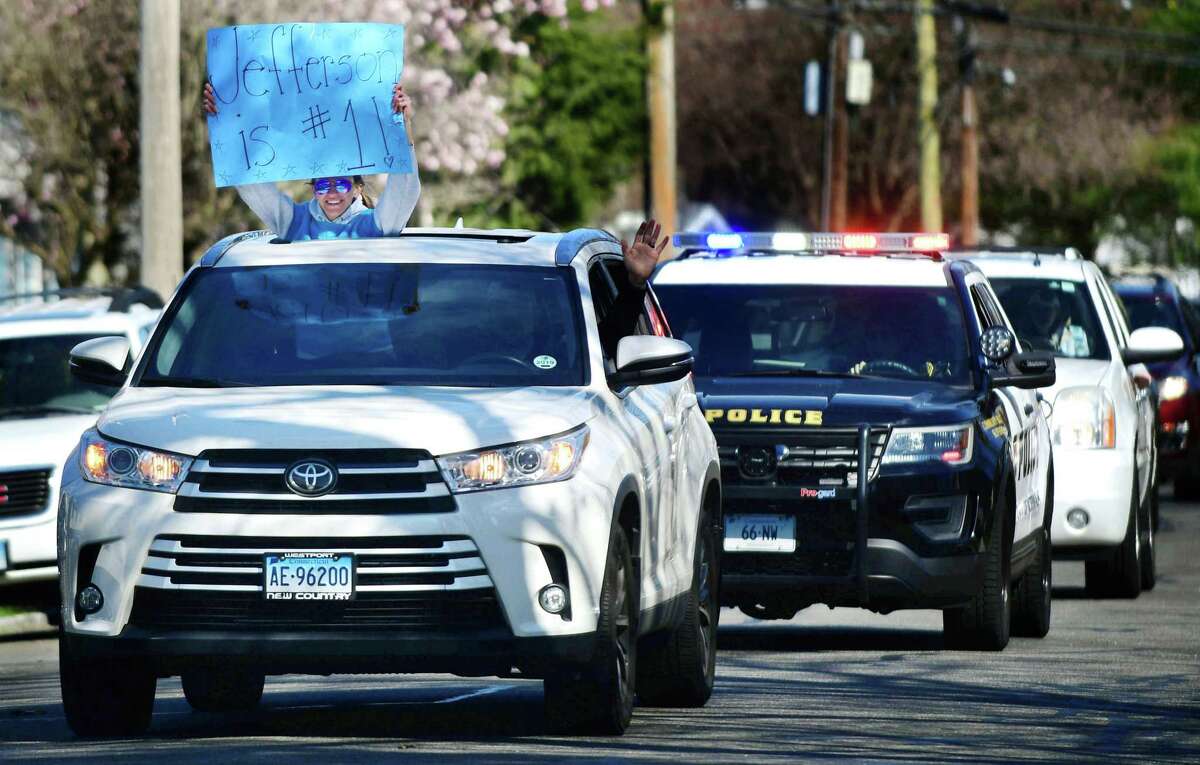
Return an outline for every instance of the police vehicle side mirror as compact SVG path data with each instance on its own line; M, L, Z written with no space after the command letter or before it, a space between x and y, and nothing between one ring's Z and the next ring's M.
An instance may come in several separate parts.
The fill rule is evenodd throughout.
M1122 353L1123 361L1127 365L1173 360L1183 355L1184 345L1181 337L1173 330L1162 327L1143 327L1131 333L1129 343Z
M991 387L1003 387L1010 386L1025 389L1034 389L1053 386L1056 381L1056 369L1055 358L1051 352L1039 351L1032 351L1012 355L1007 363L991 374Z
M666 383L681 379L692 371L693 363L692 349L687 343L671 338L652 336L627 336L619 341L616 354L616 371L608 376L609 386L616 388L634 385Z
M71 375L84 382L111 387L119 387L124 384L128 371L130 349L128 340L123 337L101 337L82 342L73 348L69 356L69 366Z
M1006 361L1013 353L1015 346L1014 335L1006 327L994 326L985 330L980 337L981 348L984 356L990 362L998 365Z

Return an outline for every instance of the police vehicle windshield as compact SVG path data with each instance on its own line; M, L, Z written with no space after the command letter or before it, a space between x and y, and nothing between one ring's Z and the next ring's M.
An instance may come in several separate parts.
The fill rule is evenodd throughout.
M819 375L879 377L931 381L964 386L971 384L968 346L963 314L951 288L876 286L784 285L655 285L675 336L687 341L696 351L695 373L700 376Z
M138 385L192 387L365 384L488 387L582 385L584 372L578 287L567 268L457 264L308 264L280 266L201 269L195 274L156 332Z
M1002 278L988 277L1010 320L1024 350L1050 351L1060 358L1110 359L1108 347L1094 306L1084 283L1065 280Z

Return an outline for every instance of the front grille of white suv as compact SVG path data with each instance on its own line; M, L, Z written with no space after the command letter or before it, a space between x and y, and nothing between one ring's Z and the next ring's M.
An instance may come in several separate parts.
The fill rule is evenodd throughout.
M175 511L244 514L393 514L454 512L457 506L431 455L425 451L396 449L308 450L209 450L201 453L194 462L177 495L174 505ZM289 468L306 460L320 460L332 466L338 475L333 491L314 497L298 494L288 487L285 477Z
M381 537L263 537L211 535L160 535L152 543L135 590L131 625L153 629L192 629L221 628L254 629L325 629L364 628L437 631L504 626L492 580L473 540L460 535ZM337 602L268 601L263 598L263 563L266 553L315 552L353 552L356 570L354 600Z

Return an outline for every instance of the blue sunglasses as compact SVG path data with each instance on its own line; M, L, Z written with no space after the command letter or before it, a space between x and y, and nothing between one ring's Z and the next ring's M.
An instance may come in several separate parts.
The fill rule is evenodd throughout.
M327 178L322 178L313 182L313 190L316 195L324 195L328 193L332 190L342 194L350 192L353 187L352 180L345 178L338 178L334 181Z

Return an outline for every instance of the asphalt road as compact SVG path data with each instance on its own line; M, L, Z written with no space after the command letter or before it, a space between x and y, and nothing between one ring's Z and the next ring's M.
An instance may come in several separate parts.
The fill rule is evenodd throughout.
M0 762L141 761L172 764L221 762L376 762L380 760L539 763L570 759L704 762L885 761L1057 761L1200 762L1200 505L1163 504L1158 588L1134 601L1083 599L1082 564L1057 564L1053 630L1044 640L1016 639L999 655L944 651L937 612L910 612L883 617L861 611L812 608L787 623L758 623L725 610L721 629L717 689L704 710L639 710L626 736L605 740L548 735L542 723L540 683L421 676L270 679L262 709L248 715L218 716L191 712L176 681L160 681L153 728L145 739L89 742L73 739L60 709L54 640L44 637L0 641Z

